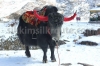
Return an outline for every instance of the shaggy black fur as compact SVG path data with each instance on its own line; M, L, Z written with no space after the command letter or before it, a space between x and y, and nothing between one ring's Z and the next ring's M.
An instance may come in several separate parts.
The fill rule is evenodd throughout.
M63 16L60 14L56 12L58 11L57 8L54 6L46 6L41 9L42 11L45 7L46 9L45 17L46 16L48 16L49 20L48 22L41 22L37 27L30 24L24 22L22 18L22 15L19 20L19 24L17 30L17 34L19 38L23 45L24 44L26 48L26 49L25 53L27 57L31 57L30 51L29 50L29 46L33 46L33 45L37 46L36 45L40 46L40 47L43 51L44 55L43 56L43 62L46 63L47 61L47 56L46 54L48 46L50 47L51 53L51 58L52 62L56 61L56 59L54 53L54 49L56 44L54 40L52 40L52 37L57 37L59 36L61 32L59 31L61 31L61 27L63 23ZM56 30L58 32L53 32L52 29ZM51 34L48 33L48 29L50 29L50 32Z

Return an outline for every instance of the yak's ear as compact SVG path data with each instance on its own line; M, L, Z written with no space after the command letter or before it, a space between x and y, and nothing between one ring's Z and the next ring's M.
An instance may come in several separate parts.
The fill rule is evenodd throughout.
M53 7L56 12L58 11L57 7L53 6L55 7Z
M47 8L48 6L49 5L45 5L41 10L41 11L45 9L43 8Z

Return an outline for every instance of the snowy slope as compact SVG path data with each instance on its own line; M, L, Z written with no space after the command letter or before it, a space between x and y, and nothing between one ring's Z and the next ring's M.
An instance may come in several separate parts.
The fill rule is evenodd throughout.
M23 7L21 6L24 6L28 1L29 0L23 1L25 0L18 0L20 1L12 0L13 1L9 0L3 0L0 5L0 17L4 17L9 15L14 12L15 12L20 9ZM20 6L19 4L20 2ZM17 6L16 7L16 5L17 5Z
M10 15L10 14L15 12L19 10L26 4L29 2L33 2L35 6L39 7L40 6L41 6L40 4L45 4L43 5L42 6L47 5L56 5L56 1L54 0L48 0L44 1L46 0L41 0L41 2L37 0L16 0L18 1L14 0L3 0L1 1L0 2L0 18L3 17ZM42 2L43 2L44 3L42 3ZM46 2L47 3L45 3L45 2ZM33 8L34 8L34 7L33 6Z

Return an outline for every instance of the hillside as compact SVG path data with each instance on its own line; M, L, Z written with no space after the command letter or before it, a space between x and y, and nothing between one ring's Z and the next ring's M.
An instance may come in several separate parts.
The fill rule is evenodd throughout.
M100 2L99 0L66 0L68 1L64 0L55 0L57 1L53 0L45 0L47 1L43 0L25 0L27 1L21 0L20 1L10 0L6 1L8 0L1 0L0 3L0 14L1 12L0 16L0 20L6 20L2 17L12 16L10 15L14 13L21 14L26 11L28 10L32 10L36 7L40 7L41 8L46 5L54 5L58 7L59 11L60 12L66 16L70 16L71 15L76 11L77 11L77 16L81 17L82 20L89 20L89 14L90 16L89 11L89 10L94 7L95 7L96 4ZM5 6L6 5L8 6Z

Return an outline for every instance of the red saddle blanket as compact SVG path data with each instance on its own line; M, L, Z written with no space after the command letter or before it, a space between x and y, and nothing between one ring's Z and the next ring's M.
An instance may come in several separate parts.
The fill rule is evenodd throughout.
M28 11L26 12L22 15L22 19L23 19L25 23L28 23L32 25L36 25L35 26L41 22L34 16L34 12L32 11Z

